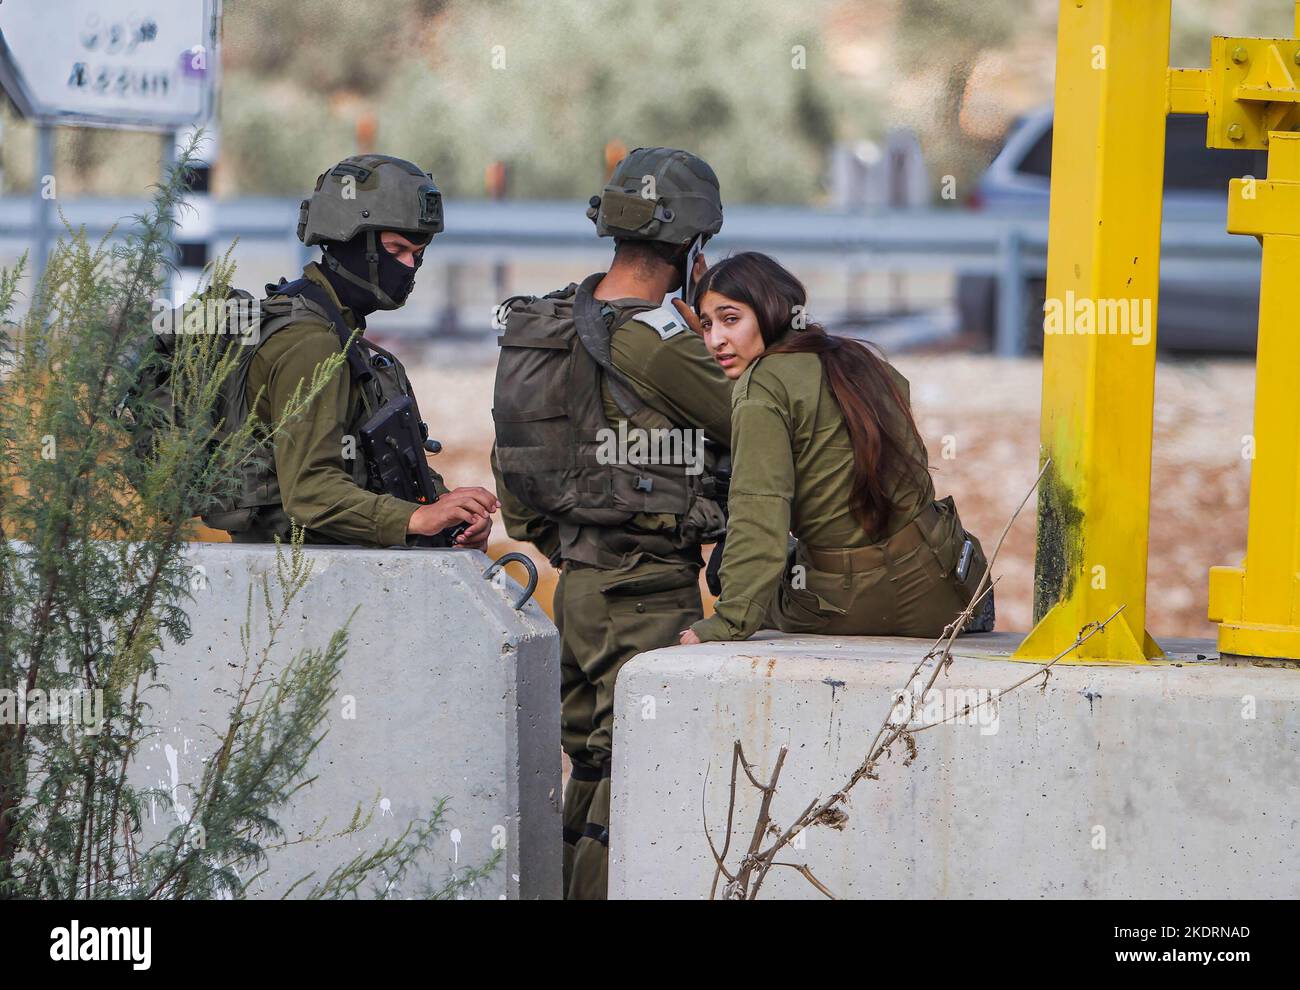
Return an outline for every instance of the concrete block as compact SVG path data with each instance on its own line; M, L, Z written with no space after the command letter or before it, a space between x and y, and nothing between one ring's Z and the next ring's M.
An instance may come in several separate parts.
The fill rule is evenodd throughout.
M439 885L451 869L484 863L496 848L505 848L502 863L479 891L483 898L558 898L561 888L561 777L558 710L558 632L536 602L514 611L520 587L511 579L482 580L489 559L478 551L374 550L343 547L306 549L314 572L296 601L273 660L282 666L303 646L323 646L358 605L325 736L308 767L318 778L275 815L289 839L310 834L324 822L326 835L346 826L356 805L379 808L365 831L340 838L304 842L274 853L257 888L262 896L279 896L295 880L314 871L321 879L334 867L400 833L411 820L429 815L439 797L450 798L450 813L426 872L410 878L397 896L417 896L424 879ZM196 570L191 639L163 651L161 677L171 690L153 695L153 723L163 729L144 745L133 769L137 786L161 786L186 806L216 739L212 727L224 727L238 676L249 587L254 584L254 646L265 643L266 619L259 576L276 573L274 547L193 543L188 560ZM146 825L153 834L173 826L177 818L156 805L146 808ZM345 717L346 695L354 699L355 717Z
M1034 683L999 697L994 714L921 731L911 766L901 746L852 791L844 831L818 826L780 859L806 864L837 896L852 898L1296 898L1300 892L1300 668L1220 665L1210 642L1162 641L1171 662L1140 666L1055 666L1044 689ZM636 658L620 672L616 701L610 880L611 898L698 898L708 896L714 865L704 838L702 804L721 848L733 744L739 738L760 779L767 779L782 743L790 747L773 806L774 820L786 826L817 796L832 794L858 765L914 664L931 644L919 640L769 635L755 640L659 650ZM981 690L1004 692L1034 668L1008 659L1020 636L991 634L960 638L949 670L935 683L950 715ZM758 792L741 779L730 862L746 847L756 819ZM823 896L793 870L776 869L759 896L815 899Z

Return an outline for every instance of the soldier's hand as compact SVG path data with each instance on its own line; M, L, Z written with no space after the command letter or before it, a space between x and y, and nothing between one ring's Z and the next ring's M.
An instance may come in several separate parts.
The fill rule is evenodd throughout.
M456 538L456 545L473 549L486 550L492 526L491 516L482 516L479 520Z
M701 641L698 636L693 630L689 628L680 632L679 645L699 645Z
M699 317L692 308L688 306L679 298L674 298L672 301L677 310L692 331L698 336L703 336L703 331Z
M448 528L463 523L472 528L485 522L490 529L490 514L499 509L499 502L494 494L480 487L463 487L449 491L430 504L418 507L409 519L407 533L432 536Z
M708 268L703 251L696 255L692 270L692 283L697 283L703 276Z

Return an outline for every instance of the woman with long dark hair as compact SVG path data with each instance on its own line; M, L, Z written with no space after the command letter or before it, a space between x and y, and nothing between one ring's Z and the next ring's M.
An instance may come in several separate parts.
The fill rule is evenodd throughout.
M761 628L843 635L939 636L967 605L987 566L980 543L964 531L951 497L936 502L925 448L909 409L907 380L863 343L825 333L819 325L807 322L805 288L794 276L767 255L749 252L729 257L706 271L696 289L696 311L676 303L734 384L732 422L732 472L727 536L721 571L722 591L713 616L695 623L682 633L682 642L745 639ZM966 626L970 631L993 628L991 595ZM792 560L787 560L790 534L798 539Z

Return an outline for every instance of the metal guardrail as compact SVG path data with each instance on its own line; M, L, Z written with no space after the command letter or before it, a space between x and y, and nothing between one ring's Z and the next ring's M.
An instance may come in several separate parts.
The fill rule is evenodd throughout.
M1025 280L1045 275L1048 219L1045 214L998 215L954 209L913 210L863 214L790 207L744 205L726 207L726 229L711 243L711 251L761 250L783 257L822 258L873 272L955 271L993 276L998 284L996 351L1013 356L1024 351ZM599 249L583 205L565 201L464 201L449 201L445 207L446 230L431 245L429 259L454 253L457 261L503 261L553 257L558 253L587 253ZM1226 234L1223 215L1167 216L1162 231L1161 279L1258 279L1259 248L1255 240ZM294 236L299 199L245 198L214 202L213 242L280 240L303 261L310 255ZM79 198L57 204L69 223L98 238L149 206L145 199ZM29 197L0 197L0 240L32 240L33 204Z

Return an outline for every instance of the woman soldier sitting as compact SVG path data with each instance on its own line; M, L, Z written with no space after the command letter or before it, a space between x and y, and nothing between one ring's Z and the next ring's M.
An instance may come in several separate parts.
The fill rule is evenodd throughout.
M907 380L863 343L827 334L818 324L804 325L806 290L792 274L764 254L747 252L725 259L705 272L695 292L696 310L674 302L735 385L733 394L730 514L721 571L722 592L713 615L682 631L680 643L745 639L763 627L806 633L938 637L968 604L987 567L980 543L963 529L951 496L936 502L925 449L910 411ZM993 627L993 600L988 594L964 630L985 632ZM787 560L790 534L798 540L791 559Z

